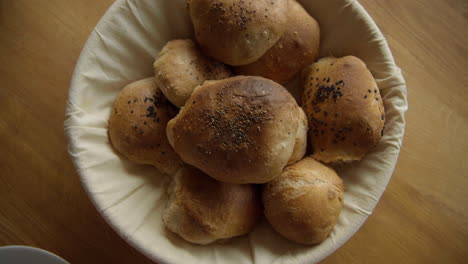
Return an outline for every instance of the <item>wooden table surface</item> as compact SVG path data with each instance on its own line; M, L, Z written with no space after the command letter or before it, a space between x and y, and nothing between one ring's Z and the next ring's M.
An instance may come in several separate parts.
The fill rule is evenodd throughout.
M62 256L73 263L151 263L148 259L126 244L102 219L84 192L66 150L66 140L63 130L64 115L70 80L76 61L89 34L108 7L112 4L112 0L51 0L47 1L19 0L1 0L0 6L0 245L22 244L43 248ZM396 169L386 191L374 212L356 235L322 263L468 263L468 196L465 190L468 185L468 0L360 0L382 30L407 81L410 106L407 116L407 126L403 146Z

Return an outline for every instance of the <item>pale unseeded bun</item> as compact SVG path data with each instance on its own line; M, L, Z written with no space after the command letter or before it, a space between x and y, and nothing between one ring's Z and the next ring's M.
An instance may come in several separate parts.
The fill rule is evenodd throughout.
M302 104L309 121L309 142L313 148L313 158L328 163L339 163L359 160L378 144L383 134L385 119L384 108L378 87L372 75L362 60L352 56L340 58L324 58L304 70L302 78L305 85Z
M296 163L287 167L281 175L265 185L262 194L265 216L273 228L279 233L286 238L297 243L312 245L322 242L331 232L336 223L343 205L343 198L344 186L342 180L333 169L324 165L310 157L307 157Z
M169 188L170 196L167 206L162 215L163 221L168 229L177 234L187 241L198 244L208 244L221 239L225 239L246 234L250 232L253 228L260 215L260 201L258 193L253 185L241 185L218 182L197 169L187 166L177 172L174 178L172 186Z
M312 63L318 58L320 39L320 30L318 22L308 14L300 4L294 0L290 0L289 7L287 28L285 32L276 44L270 49L259 59L253 63L235 68L235 71L239 74L245 75L260 76L271 79L281 84L284 84L289 81L303 69Z
M218 81L207 81L201 86L197 87L178 115L168 123L167 132L169 141L183 161L198 168L217 180L233 183L262 183L267 182L282 172L292 154L295 143L299 120L299 113L297 104L294 99L284 87L270 80L259 77L243 76L238 76Z
M168 121L174 117L179 110L169 102L155 84L153 77L134 82L124 87L120 92L115 100L110 117L108 125L108 134L111 143L120 154L132 161L137 163L154 165L158 169L163 172L169 174L173 174L182 166L182 162L168 142L165 129Z
M204 55L192 40L186 39L184 40L173 40L168 42L157 56L154 63L155 80L158 87L160 87L165 96L175 105L179 107L183 106L192 93L195 87L201 84L206 80L217 80L227 78L233 75L227 66Z
M291 156L287 164L291 164L301 159L302 159L306 152L307 148L307 137L308 125L307 118L302 108L298 108L299 114L299 122L298 129L296 135L295 144L292 155Z
M194 27L196 39L206 54L220 61L230 65L243 65L251 63L258 59L280 39L287 26L287 22L288 0L191 0L189 4L190 14Z

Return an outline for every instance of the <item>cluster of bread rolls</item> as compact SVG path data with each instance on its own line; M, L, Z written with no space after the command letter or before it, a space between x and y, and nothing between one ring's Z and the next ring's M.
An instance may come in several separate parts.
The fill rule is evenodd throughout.
M344 184L331 165L360 160L378 143L383 134L385 117L382 99L375 81L364 63L356 57L318 59L320 39L319 25L296 0L187 0L187 8L194 27L196 41L182 39L169 41L157 55L154 64L154 76L126 85L116 98L109 120L109 138L112 145L120 154L134 162L152 165L172 178L167 205L162 217L167 228L187 241L199 244L206 244L250 233L260 217L262 206L266 218L279 234L294 242L310 245L320 243L331 233L343 206ZM300 74L303 87L303 96L299 105L288 90L281 86Z

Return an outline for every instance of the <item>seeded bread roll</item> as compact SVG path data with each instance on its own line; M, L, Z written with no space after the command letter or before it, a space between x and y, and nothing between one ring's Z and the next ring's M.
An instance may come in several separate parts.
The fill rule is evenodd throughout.
M183 161L198 168L217 180L232 183L262 183L267 182L281 173L292 155L295 144L299 120L299 113L297 104L294 99L284 87L272 81L260 77L238 76L218 81L207 81L201 86L197 87L178 115L168 123L167 134L170 143Z
M235 66L248 64L257 60L280 39L287 26L287 22L288 0L191 0L189 3L190 14L194 27L196 39L206 54L224 63Z
M227 78L232 75L231 70L225 65L205 56L192 40L187 39L183 40L173 40L168 42L163 48L156 58L154 64L155 80L157 85L168 99L175 105L179 107L183 106L185 102L190 96L196 86L200 85L206 80L217 80Z
M312 157L307 157L296 163L287 167L281 175L265 185L262 194L265 216L273 228L284 237L294 242L309 245L317 244L323 241L331 232L336 223L343 205L343 198L344 186L341 179L332 168L326 166L316 161Z
M171 104L164 96L151 77L146 79L134 82L124 87L120 92L115 100L108 124L108 135L111 143L118 152L130 160L137 163L153 165L162 172L168 174L173 174L182 166L182 162L179 157L174 151L168 142L165 130L167 122L177 114L178 109Z
M363 61L353 56L348 56L341 58L324 58L304 70L302 77L305 84L302 105L309 120L309 141L313 148L313 157L325 163L339 163L359 160L378 144L383 134L385 115L382 99L375 80Z
M260 76L268 78L281 84L285 84L295 76L304 68L312 63L318 58L320 39L320 31L318 22L308 14L306 10L296 0L290 0L289 7L287 28L285 32L276 44L270 49L258 60L250 64L237 67L235 71L239 74L245 75Z
M292 155L291 156L289 162L288 160L288 164L291 164L296 162L301 159L302 159L306 152L307 146L307 137L308 125L307 118L302 108L299 107L299 120L298 129L296 135L295 144Z
M205 245L221 239L225 239L246 234L252 230L260 215L260 201L259 196L253 185L241 185L218 182L197 169L188 166L178 171L179 172L175 175L172 186L169 188L170 198L162 216L164 223L168 229L190 242Z

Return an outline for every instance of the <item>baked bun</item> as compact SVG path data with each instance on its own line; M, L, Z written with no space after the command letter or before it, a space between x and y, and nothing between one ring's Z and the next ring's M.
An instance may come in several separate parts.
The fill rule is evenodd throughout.
M288 0L202 0L191 0L189 6L191 19L194 26L195 36L198 42L206 54L218 60L227 64L237 66L252 63L258 59L280 39L287 26L287 22Z
M157 56L154 63L155 80L158 87L160 87L165 96L175 105L179 107L183 106L195 87L201 84L206 80L217 80L227 78L232 76L231 70L225 65L205 56L192 40L187 39L183 40L173 40L168 42Z
M246 234L250 232L253 228L260 215L260 201L259 196L253 185L241 185L218 182L197 169L187 166L177 172L174 178L172 186L169 188L170 196L167 206L162 215L163 221L168 229L177 234L187 241L198 244L208 244L221 239L225 239Z
M153 77L134 82L124 87L120 92L115 100L108 124L108 135L111 143L118 152L130 160L137 163L153 165L162 172L168 174L173 174L181 167L182 162L168 142L165 129L167 122L177 114L178 109L169 102L155 84Z
M295 143L299 120L298 107L294 99L284 87L270 80L259 77L245 76L238 76L218 81L207 81L202 86L198 86L179 114L167 124L167 133L169 141L183 161L198 168L219 181L234 183L265 183L281 173L292 154Z
M271 79L283 85L290 80L304 68L318 59L320 39L320 31L318 22L312 17L308 13L299 3L294 0L290 0L289 6L287 27L285 32L276 44L270 49L259 59L253 63L235 68L235 70L238 74L247 75L260 76Z
M312 245L322 242L331 232L337 220L343 205L343 198L344 186L342 180L333 169L324 165L310 157L307 157L292 165L287 167L281 175L265 185L262 194L265 216L273 228L279 233L286 238L297 243Z
M303 158L306 152L307 148L307 137L308 125L307 118L302 108L298 107L299 115L299 119L298 128L297 130L293 152L287 164L291 164L296 162Z
M341 58L324 58L304 70L302 77L305 84L302 104L309 121L309 141L313 148L313 157L325 163L339 163L359 160L368 152L377 145L383 134L385 119L384 108L381 96L375 80L363 61L353 56L349 56Z

